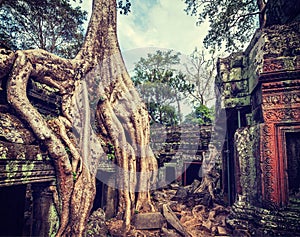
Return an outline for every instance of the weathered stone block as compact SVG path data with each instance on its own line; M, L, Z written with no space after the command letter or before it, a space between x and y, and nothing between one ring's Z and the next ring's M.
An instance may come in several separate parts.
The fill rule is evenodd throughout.
M7 113L2 113L1 111L0 116L0 137L5 139L7 141L14 143L27 144L31 144L35 139L31 131L25 127L25 125L15 116L11 114Z
M162 226L165 220L161 213L157 212L153 212L155 213L144 213L136 214L134 218L134 225L136 229L158 229L162 228Z
M243 67L243 63L244 65L243 61L244 59L243 55L240 55L239 54L235 55L230 62L230 67L232 68Z
M242 70L239 66L239 68L232 68L230 72L229 79L230 81L235 80L233 81L241 80L242 78Z
M224 104L225 108L229 108L240 107L250 105L250 96L245 96L247 97L235 98L231 98L224 100Z

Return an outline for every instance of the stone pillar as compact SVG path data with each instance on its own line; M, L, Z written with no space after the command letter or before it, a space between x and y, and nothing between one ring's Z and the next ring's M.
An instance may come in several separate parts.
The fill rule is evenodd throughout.
M108 181L107 185L104 185L106 190L105 191L104 193L105 197L105 201L104 205L105 213L106 218L109 219L115 216L117 207L116 201L117 197L116 183L116 179L115 175L111 175L111 176L108 180Z
M159 179L158 183L158 186L161 187L165 186L166 182L166 167L160 167L158 173L158 178L159 176L158 181Z
M54 236L57 231L59 226L59 222L58 217L53 201L53 197L52 193L49 189L51 183L39 183L35 184L32 184L33 206L33 210L32 233L33 236Z
M258 183L258 179L260 179L260 174L257 168L260 164L260 160L255 157L255 153L259 148L259 138L260 126L254 126L250 127L244 127L237 130L235 134L235 161L236 183L236 187L238 198L238 200L242 200L247 202L253 205L257 205L259 197L258 196L259 190Z

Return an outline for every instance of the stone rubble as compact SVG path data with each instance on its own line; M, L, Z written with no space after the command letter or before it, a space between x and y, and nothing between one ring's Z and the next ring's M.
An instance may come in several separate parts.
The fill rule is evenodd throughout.
M185 236L189 237L224 236L232 236L233 231L226 226L225 220L229 213L229 208L222 204L220 200L212 200L208 198L209 193L193 194L189 192L199 185L199 180L191 185L184 187L177 184L173 184L159 190L153 191L152 195L153 201L158 211L153 213L139 213L135 214L132 228L130 232L127 236L155 236L174 237ZM122 225L122 220L111 219L103 223L103 216L100 222L96 225L94 221L89 221L89 226L96 226L98 229L105 230L106 227L107 233L112 237L123 236L121 230ZM107 236L98 234L99 235L86 235L89 236ZM100 229L99 225L104 225L104 227ZM245 231L242 236L247 236Z

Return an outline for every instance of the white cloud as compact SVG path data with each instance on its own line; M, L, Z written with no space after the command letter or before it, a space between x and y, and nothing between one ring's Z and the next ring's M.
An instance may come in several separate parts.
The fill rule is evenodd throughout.
M136 48L153 47L166 48L175 50L185 54L190 54L196 46L201 48L203 39L207 31L207 24L199 27L196 26L196 18L187 15L184 11L185 5L183 1L179 0L158 0L157 4L150 6L147 4L147 9L143 9L142 4L146 1L139 0L135 1L132 1L132 11L128 16L118 15L118 32L120 44L123 52L124 51Z
M184 11L186 6L183 0L131 0L132 5L130 14L125 16L118 14L118 35L121 48L123 52L133 49L139 48L154 47L170 49L181 52L183 54L190 54L196 46L201 49L203 39L207 32L208 24L204 24L200 26L196 26L196 18L188 15ZM88 18L90 17L92 5L92 0L85 0L80 6L89 13Z

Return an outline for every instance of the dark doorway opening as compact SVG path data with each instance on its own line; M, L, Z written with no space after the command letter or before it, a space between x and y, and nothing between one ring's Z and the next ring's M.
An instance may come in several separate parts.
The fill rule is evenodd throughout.
M96 179L96 193L93 205L91 212L91 213L96 210L100 208L103 208L103 202L104 194L103 196L104 191L104 187L105 183L104 185L100 180Z
M26 195L26 185L18 185L14 186L4 187L0 188L0 213L1 217L0 224L0 236L22 236L24 221L25 193Z
M192 184L195 179L201 181L201 167L202 163L199 161L194 161L190 162L185 162L184 165L184 170L185 170L183 174L183 184L184 186Z
M101 177L101 181L100 179L96 179L96 193L93 205L91 212L95 211L100 208L102 208L105 212L106 217L107 219L112 218L115 214L117 207L117 192L116 188L117 182L117 178L115 172L109 172L101 170L98 170L97 175L97 177Z
M296 196L300 198L300 132L289 132L287 133L286 134L286 142L287 164L288 186L289 193L289 197L293 197Z

